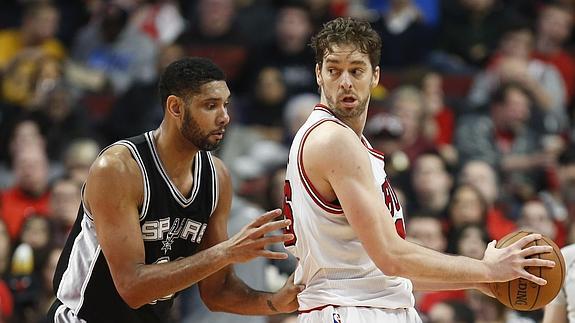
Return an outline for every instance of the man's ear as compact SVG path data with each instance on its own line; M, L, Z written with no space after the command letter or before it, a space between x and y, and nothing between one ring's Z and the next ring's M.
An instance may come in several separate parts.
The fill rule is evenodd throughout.
M182 113L183 109L183 100L180 98L174 95L170 95L166 100L166 108L167 112L175 117L179 117Z
M321 67L317 63L315 67L316 78L316 82L319 87L321 87L323 84L323 80L321 76Z
M371 87L372 89L378 86L380 77L380 67L378 66L376 66L372 77L372 82Z

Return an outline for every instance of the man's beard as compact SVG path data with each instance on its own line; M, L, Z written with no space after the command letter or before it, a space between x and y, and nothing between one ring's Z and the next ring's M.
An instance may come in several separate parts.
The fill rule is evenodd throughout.
M192 144L201 150L208 151L215 150L219 146L221 141L211 142L209 140L209 134L203 133L196 121L189 112L185 111L183 123L181 131L182 136L188 140Z
M333 100L328 98L329 107L336 116L341 119L349 119L357 117L363 113L367 107L367 101L369 100L369 96L363 100L358 102L358 104L355 108L350 110L338 107L338 100Z

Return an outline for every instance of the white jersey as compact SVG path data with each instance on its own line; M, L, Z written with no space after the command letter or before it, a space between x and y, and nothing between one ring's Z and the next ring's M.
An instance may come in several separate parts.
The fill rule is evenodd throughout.
M304 312L331 305L373 307L391 309L414 307L411 281L405 278L385 275L374 263L364 249L337 201L327 201L319 195L307 176L302 160L303 148L307 138L317 126L326 122L333 122L348 127L333 115L325 106L317 105L305 123L295 136L290 151L286 175L284 209L285 216L292 219L292 224L287 230L295 235L294 240L286 242L286 247L299 261L295 274L295 282L306 286L305 290L298 295L299 310ZM405 237L402 208L395 193L390 185L385 172L383 155L372 148L365 138L361 138L369 153L375 180L374 184L381 188L383 198L395 222L398 235ZM341 158L345 158L344 151Z

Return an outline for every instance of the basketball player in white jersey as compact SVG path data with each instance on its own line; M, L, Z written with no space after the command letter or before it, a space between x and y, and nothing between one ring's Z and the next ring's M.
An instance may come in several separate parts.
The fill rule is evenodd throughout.
M299 306L299 322L352 322L356 323L393 322L422 322L414 308L413 289L428 290L477 288L488 293L487 283L521 277L542 285L546 281L527 272L523 266L553 266L554 262L538 259L525 259L530 255L552 251L550 247L539 246L522 249L527 243L542 238L536 234L530 235L503 249L496 249L494 241L490 243L482 260L444 254L416 245L405 240L402 208L384 172L384 156L373 149L362 134L366 119L371 90L378 84L380 74L379 61L382 42L376 32L367 23L348 18L338 18L327 23L311 42L316 54L316 77L321 93L321 100L294 138L290 151L285 184L284 215L293 221L286 231L295 234L293 240L286 242L286 247L300 260L295 273L295 282L307 286L298 296Z
M546 306L543 321L543 323L575 323L575 244L571 244L561 249L561 250L565 260L566 268L565 279L564 284L559 293L553 301Z

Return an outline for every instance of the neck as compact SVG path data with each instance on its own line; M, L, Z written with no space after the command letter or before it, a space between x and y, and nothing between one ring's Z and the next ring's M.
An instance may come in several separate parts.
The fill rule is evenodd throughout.
M200 150L187 141L181 134L176 127L169 127L165 120L153 133L153 139L155 142L159 157L170 176L176 176L182 172L189 172L195 155Z

